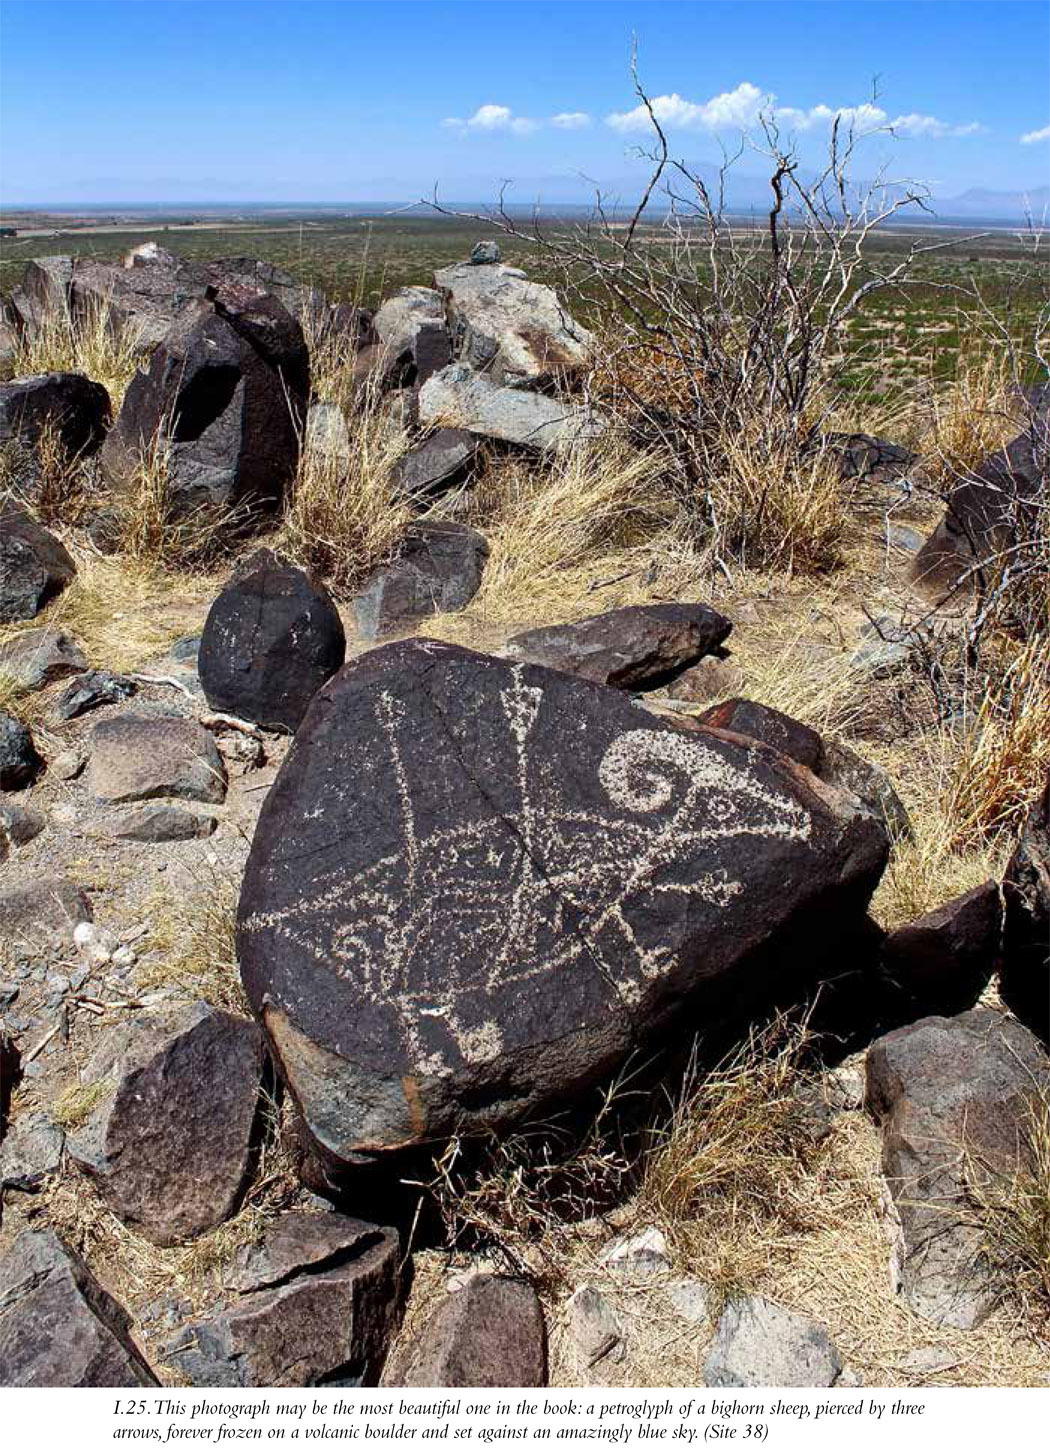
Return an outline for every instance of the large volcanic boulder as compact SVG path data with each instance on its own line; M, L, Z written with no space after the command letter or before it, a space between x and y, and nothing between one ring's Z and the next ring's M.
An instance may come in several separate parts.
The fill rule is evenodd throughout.
M203 631L198 659L201 685L212 708L234 714L271 729L294 733L315 691L342 665L345 657L345 635L337 610L321 581L265 551L252 558L247 570L232 579L212 604Z
M712 608L700 603L669 603L616 609L569 624L531 629L509 639L507 647L511 656L624 689L652 687L667 681L721 646L733 627L730 621Z
M256 288L220 288L213 299L188 306L155 350L146 371L140 371L132 381L100 457L105 478L118 493L132 486L144 458L157 446L163 456L167 490L174 515L185 518L204 505L232 514L275 507L296 471L309 382L309 362L301 327L275 298Z
M53 431L68 456L91 454L102 442L110 416L110 401L106 389L78 372L52 372L0 383L0 441L18 438L35 445L48 430Z
M337 1164L359 1161L459 1129L507 1125L554 1101L564 1105L636 1046L671 1026L699 1030L759 1005L766 990L787 980L792 950L830 949L857 926L889 851L885 831L860 805L764 745L732 736L665 725L617 691L543 668L514 664L434 641L414 639L388 645L348 664L314 698L262 810L244 879L238 914L239 959L245 986L318 1148Z
M1050 778L1048 774L1046 786L1031 810L1004 876L1003 888L1005 911L1000 990L1003 999L1022 1020L1046 1040L1050 1040Z
M530 281L520 269L497 262L486 264L464 262L437 271L435 281L446 297L457 358L501 384L535 386L585 367L594 345L593 335L571 317L551 287Z
M26 512L12 505L0 504L0 623L31 619L72 580L76 572L75 563L60 541Z

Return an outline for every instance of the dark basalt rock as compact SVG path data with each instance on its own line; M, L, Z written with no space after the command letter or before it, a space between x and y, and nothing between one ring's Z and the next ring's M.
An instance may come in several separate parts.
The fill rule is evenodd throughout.
M133 378L100 457L104 475L116 492L128 489L146 451L159 439L165 448L167 484L176 514L184 517L205 506L238 516L276 507L297 466L308 383L308 358L301 328L277 300L258 290L230 285L211 290L213 301L198 301L184 310L151 356L149 367Z
M820 735L805 725L783 713L759 703L743 698L733 698L707 710L697 718L697 723L746 735L769 744L815 772L819 772L825 747Z
M467 475L477 455L479 440L468 431L448 427L439 429L408 451L396 463L391 473L391 488L396 497L415 501L459 482Z
M30 619L36 616L46 603L63 590L76 574L75 564L69 554L58 540L26 512L12 505L0 503L0 622L11 622Z
M149 716L125 713L98 724L92 731L89 776L91 792L101 801L118 804L158 798L195 799L210 803L223 802L227 787L226 770L212 734L191 718Z
M0 674L9 678L25 691L34 691L76 674L83 673L88 665L87 660L79 646L71 636L61 629L51 628L36 628L18 634L0 647Z
M684 1016L697 1028L759 1003L770 981L787 977L787 940L818 934L822 948L853 932L885 863L888 842L878 821L766 746L727 735L665 725L623 695L567 675L416 638L382 648L348 664L314 698L263 808L245 874L238 916L239 959L244 983L316 1144L336 1164L352 1163L462 1129L507 1125L554 1101L564 1106L633 1048Z
M1003 889L1005 908L1002 963L999 987L1002 998L1015 1014L1046 1041L1050 1040L1050 779L1048 775L1046 787L1032 808L1004 876Z
M176 1352L169 1358L195 1386L269 1387L374 1384L398 1317L399 1243L396 1231L336 1214L293 1212L283 1214L268 1230L262 1245L243 1252L231 1284L243 1297L215 1317L183 1328L172 1342Z
M53 720L60 722L69 721L97 708L126 700L136 693L137 685L133 679L102 670L84 672L62 692L52 709Z
M958 897L891 933L883 944L882 961L884 969L898 987L922 1009L947 1016L972 1007L993 975L999 950L1001 913L998 884L991 881Z
M1044 475L1047 446L1048 417L1044 412L1033 421L1032 427L1015 438L1005 448L987 457L972 475L961 478L951 494L944 517L916 556L911 572L912 580L932 599L948 598L958 589L972 591L976 582L972 572L979 562L992 561L986 569L994 577L1001 568L992 558L1033 527L1046 487Z
M69 457L89 455L101 445L111 414L110 400L106 388L77 372L53 372L0 383L0 442L19 437L35 445L46 430L54 431Z
M21 1233L0 1267L0 1386L29 1387L151 1387L159 1384L129 1335L130 1318L121 1306L102 1288L81 1258L52 1231L28 1229Z
M67 1154L92 1177L104 1199L123 1220L158 1244L169 1245L198 1235L218 1225L235 1210L250 1170L253 1136L267 1067L262 1039L255 1024L200 1002L168 1012L139 1016L114 1028L85 1065L81 1081L111 1089L67 1139Z
M673 603L615 609L577 622L523 632L508 640L507 651L513 657L612 686L640 689L663 684L721 646L733 628L731 622L709 606L698 603Z
M891 1033L872 1044L866 1060L867 1104L883 1127L883 1167L901 1224L901 1246L897 1270L902 1296L917 1314L936 1323L965 1329L981 1323L1002 1295L1003 1274L991 1266L984 1251L984 1235L967 1190L969 1179L1012 1178L1031 1153L1027 1132L1032 1096L1050 1087L1050 1063L1032 1033L1008 1016L982 1005L953 1018L930 1017Z
M383 1386L440 1388L539 1387L547 1384L547 1344L543 1312L533 1288L523 1280L483 1275L474 1278L440 1304L421 1333L404 1349L383 1378Z
M11 715L0 711L0 790L16 790L28 786L40 771L42 762L35 748L31 734L25 726Z
M428 616L441 612L456 611L467 605L479 589L489 547L483 536L465 525L450 521L426 519L409 526L400 544L397 557L390 565L379 568L354 600L353 609L360 634L368 641L405 631Z
M268 553L260 553L254 568L233 578L212 604L204 628L197 662L201 684L210 706L270 729L294 733L314 693L341 666L345 658L345 634L335 605L320 580Z

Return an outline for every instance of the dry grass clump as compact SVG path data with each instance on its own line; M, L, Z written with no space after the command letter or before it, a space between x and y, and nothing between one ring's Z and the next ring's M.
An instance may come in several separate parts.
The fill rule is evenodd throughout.
M78 372L103 385L108 392L114 413L119 409L124 393L140 362L141 350L138 333L130 323L117 323L103 302L74 318L66 309L51 309L44 313L38 331L20 339L12 367L14 377L58 371Z
M297 475L287 494L281 540L283 549L294 559L322 574L337 595L345 595L359 585L370 569L391 556L396 543L413 516L407 505L392 500L389 479L392 467L408 446L408 436L382 407L377 389L367 389L353 413L346 412L350 446L349 457L303 439Z
M936 489L953 488L959 477L972 473L986 456L1002 448L1018 427L1018 397L1012 362L1004 351L990 350L976 357L960 356L953 378L946 384L938 386L930 382L924 390L920 407L926 416L915 444L923 458L924 473Z
M235 945L236 910L239 884L232 871L215 868L197 873L197 891L184 899L159 898L147 909L151 929L147 949L151 953L139 959L135 980L140 990L175 987L187 996L242 1015L251 1015L239 976Z
M667 1234L681 1265L723 1294L752 1289L773 1265L789 1255L795 1239L815 1225L838 1221L849 1204L848 1195L838 1188L822 1122L813 1109L819 1094L819 1081L801 1067L806 1032L780 1020L752 1035L708 1073L693 1067L664 1127L655 1128L643 1167L640 1200Z
M978 844L982 839L1019 828L1050 767L1050 637L1038 634L1020 646L1006 644L992 660L972 716L965 720L955 747L954 765L945 788L944 811L951 828L952 844L963 849Z
M968 1156L965 1167L967 1193L984 1236L985 1250L990 1261L1009 1272L1014 1293L1027 1305L1040 1312L1044 1320L1050 1316L1050 1093L1042 1088L1031 1096L1027 1124L1022 1126L1020 1155L1012 1175L1004 1175Z
M727 432L718 454L719 466L703 476L702 515L709 521L714 549L719 556L754 569L811 575L826 573L841 565L848 517L836 459L829 455L802 452L786 439L767 440L755 423L755 430Z
M112 1080L105 1078L87 1084L73 1083L58 1095L51 1109L52 1120L67 1130L80 1126L100 1102L115 1089Z

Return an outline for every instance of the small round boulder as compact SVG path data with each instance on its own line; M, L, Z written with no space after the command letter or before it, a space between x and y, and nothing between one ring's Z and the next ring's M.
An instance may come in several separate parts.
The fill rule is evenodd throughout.
M200 681L212 709L235 715L268 729L294 734L314 693L342 666L345 658L345 633L333 601L323 585L312 576L266 552L259 552L234 576L212 604L201 639L198 662Z

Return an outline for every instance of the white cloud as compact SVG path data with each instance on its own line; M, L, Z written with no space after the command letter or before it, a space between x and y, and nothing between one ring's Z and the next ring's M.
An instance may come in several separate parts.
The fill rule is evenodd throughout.
M755 125L762 113L770 115L781 127L803 132L830 125L835 119L862 132L889 128L903 135L934 137L964 137L984 129L976 122L955 125L915 112L891 118L885 110L871 104L834 108L822 103L806 109L788 106L775 106L775 94L762 91L751 82L743 81L732 91L721 93L703 102L692 102L675 93L654 97L651 102L653 114L662 126L671 129L703 130L746 129ZM650 123L646 106L640 105L627 112L613 113L606 117L606 124L619 132L645 131Z
M588 113L579 111L559 113L551 117L551 124L556 128L568 130L576 130L588 128L593 123Z
M724 127L744 127L754 124L764 105L772 99L746 80L732 91L719 94L702 103L691 102L675 93L651 98L652 112L661 125L670 128L715 130ZM647 107L641 104L629 111L606 116L606 125L621 132L644 131L650 125Z
M1038 143L1043 141L1050 140L1050 124L1040 129L1022 135L1020 139L1021 144L1025 145Z
M461 131L465 134L471 132L510 132L516 135L526 135L536 130L539 123L530 118L515 115L509 107L491 103L487 103L480 106L472 116L466 119L453 117L445 118L441 126Z

